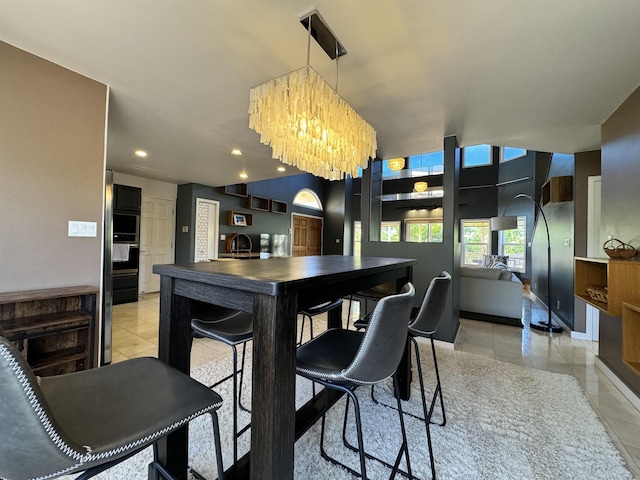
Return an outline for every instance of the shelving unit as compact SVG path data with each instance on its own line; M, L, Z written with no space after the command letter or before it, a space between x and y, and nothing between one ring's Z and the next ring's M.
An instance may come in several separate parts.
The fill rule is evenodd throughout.
M249 195L247 198L246 207L253 210L266 211L270 211L270 203L271 203L270 199L253 195Z
M227 211L227 225L232 226L253 226L253 215L249 213L234 211ZM236 215L240 215L244 216L246 221L246 225L240 225L233 221Z
M97 365L95 329L96 313L96 288L80 286L6 293L0 294L0 319L7 338L18 346L35 374L42 376L58 375L91 368Z
M222 187L223 193L229 195L243 197L247 197L248 193L248 187L246 183L237 184L229 185Z
M639 259L623 260L618 260L606 258L593 258L575 257L574 294L595 307L609 315L621 316L623 302L631 302L640 303L640 263ZM597 301L592 299L586 291L589 286L608 287L608 299L607 303Z
M288 209L288 205L286 202L273 199L272 198L271 203L270 210L272 213L285 214L287 213Z
M640 375L640 304L634 303L622 302L622 354L623 362L633 370L636 374Z
M551 177L542 187L542 206L548 206L559 205L573 200L573 176L558 176L556 177Z

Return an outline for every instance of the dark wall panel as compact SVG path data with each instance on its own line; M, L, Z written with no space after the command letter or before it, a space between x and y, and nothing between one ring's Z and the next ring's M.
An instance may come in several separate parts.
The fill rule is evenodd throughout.
M640 250L640 216L638 212L640 204L640 190L637 185L640 174L640 87L620 106L602 126L601 174L602 184L601 239L610 235L632 245ZM629 370L621 361L621 349L622 335L620 325L620 317L609 317L600 313L600 338L599 357L640 396L640 381L637 375Z

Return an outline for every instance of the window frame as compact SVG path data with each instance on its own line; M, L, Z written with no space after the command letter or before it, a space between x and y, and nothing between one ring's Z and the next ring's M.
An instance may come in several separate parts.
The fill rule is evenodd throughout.
M409 243L444 243L443 218L411 218L409 219L405 219L404 224L404 230L403 241ZM409 238L411 233L411 225L421 225L423 224L428 224L428 240L412 240ZM434 225L437 224L441 226L441 240L431 240L431 225Z
M391 243L397 243L401 242L402 238L402 221L380 221L380 242ZM398 240L383 240L383 229L386 227L390 228L393 227L397 227L398 231Z
M505 146L501 146L500 149L500 154L499 163L503 163L517 159L525 156L529 153L527 149L523 149L516 147ZM505 149L508 149L507 148L524 151L522 152L525 152L518 155L509 158L505 158Z
M471 168L484 167L493 165L493 146L488 144L478 144L476 145L470 145L462 148L462 165L461 163L462 168ZM467 165L467 157L466 153L468 148L472 148L474 147L488 147L489 151L488 156L488 162L479 164Z
M481 255L487 255L491 254L492 240L492 236L490 226L490 218L468 218L460 220L460 233L461 253L460 258L461 266L474 267L478 267L482 266L482 256L477 263L466 263L466 245L486 245L486 251L482 252ZM465 223L484 223L487 230L487 242L466 242L464 233L465 227ZM470 253L476 253L475 251Z
M504 238L506 231L498 231L498 250L500 255L509 255L508 267L510 271L525 273L526 271L527 238L527 217L524 215L517 216L518 226L517 230L523 228L523 241L521 244L515 243L505 243ZM522 246L523 253L521 260L523 266L521 267L515 266L515 262L511 259L520 259L519 255L514 257L514 254L507 254L504 252L505 248L504 247L509 245Z

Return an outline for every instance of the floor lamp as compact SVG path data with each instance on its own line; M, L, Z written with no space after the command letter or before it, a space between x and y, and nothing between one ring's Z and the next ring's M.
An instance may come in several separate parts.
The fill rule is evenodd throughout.
M503 216L493 217L490 220L490 227L492 231L511 230L517 228L517 216L505 216L507 210L511 204L511 202L517 198L525 198L531 201L536 207L540 213L543 219L546 231L547 243L547 303L548 319L546 322L540 321L531 321L530 326L535 329L553 333L558 333L563 331L562 327L552 322L551 297L551 250L549 230L547 220L543 210L539 203L530 196L525 194L518 194L511 199L504 211Z

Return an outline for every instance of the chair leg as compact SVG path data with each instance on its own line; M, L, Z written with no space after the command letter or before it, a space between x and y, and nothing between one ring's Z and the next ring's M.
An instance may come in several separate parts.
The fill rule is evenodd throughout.
M416 361L420 386L421 399L423 408L424 421L426 430L427 442L431 470L432 472L432 479L435 480L436 476L434 459L430 429L431 417L437 393L437 386L429 408L427 408L424 385L418 345L416 340L412 337L410 337L413 344L416 357Z
M446 424L446 416L443 398L442 392L442 388L440 379L438 366L435 345L434 340L432 334L430 337L431 344L434 363L434 367L436 375L437 384L436 385L436 391L440 398L440 402L443 419L443 421L438 425L443 426L447 425Z
M224 470L222 456L222 449L219 430L219 425L217 413L216 411L211 411L212 423L213 427L214 443L216 459L218 475L218 480L224 480Z
M359 453L360 464L361 472L356 471L332 457L325 451L324 446L325 419L326 413L322 416L320 445L321 451L321 456L325 459L336 465L343 467L353 475L367 480L365 455L359 404L355 395L350 389L340 386L338 389L335 385L331 387L344 392L348 395L345 410L345 425L350 401L353 399L359 449L348 445L351 449ZM325 383L325 390L324 394L325 402L325 413L328 406L327 386ZM344 435L344 424L343 426L343 437Z
M396 409L398 412L403 441L397 455L393 465L379 458L364 451L363 453L365 457L375 461L392 470L389 479L395 478L396 472L410 479L416 478L412 474L405 426L404 419L404 415L400 399L399 384L396 372L393 377L396 398L398 405ZM349 443L346 437L346 427L348 414L349 398L345 410L345 414L343 424L343 444L349 449L355 452L359 450ZM403 471L399 466L403 455L406 457L407 471Z
M237 368L237 350L235 345L231 345L233 353L233 413L233 436L234 440L233 445L233 452L234 464L236 464L238 460L238 414L238 405L239 401L237 380L236 376ZM244 360L244 354L243 357Z
M242 391L244 372L246 349L247 342L243 342L243 346L241 363L240 374L239 391L238 402L239 408L248 413L251 413L251 410L243 405L241 400L242 398Z

